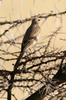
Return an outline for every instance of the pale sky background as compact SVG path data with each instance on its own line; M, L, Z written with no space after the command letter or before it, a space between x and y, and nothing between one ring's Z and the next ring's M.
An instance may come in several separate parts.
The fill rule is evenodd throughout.
M6 21L4 20L8 21L13 20L13 21L18 19L21 20L26 18L30 18L32 16L43 13L51 13L49 12L53 11L53 13L58 13L66 10L66 0L2 0L2 3L0 0L0 21ZM58 35L54 38L53 39L52 43L51 44L52 48L54 45L54 48L62 48L62 50L66 49L66 41L59 40L62 38L62 39L66 39L66 15L61 16L53 17L47 19L42 25L41 23L41 39L43 35L44 37L49 35L53 33L54 30L55 32L56 28L60 27L58 26L62 26L62 27ZM25 32L25 31L30 24L30 22L23 24L20 26L18 28L19 31L16 30L18 29L13 29L13 30L6 34L8 36L9 39L10 37L8 35L11 33L12 37L10 38L14 37L20 34L24 34ZM18 96L18 98L21 98L18 100L22 100L20 95L19 94L23 95L22 94L20 91L21 90L16 89L17 92L14 94ZM3 27L0 27L0 32L4 31L2 30L5 29L7 28L7 26ZM8 63L7 61L6 65L10 64L9 65L9 66L5 69L10 69L10 67L8 67L12 65L12 62ZM14 47L10 48L9 50L14 50L15 52L16 48L12 48ZM4 38L5 37L1 38L4 39ZM5 47L4 45L3 49ZM22 96L25 97L25 95ZM7 39L6 37L5 39ZM1 100L3 100L2 98Z
M56 13L66 10L66 0L3 0L0 6L0 20L13 20L22 19L20 20L27 18L31 17L31 16L43 13L50 13L52 10L54 14L55 13ZM58 36L61 36L58 38L57 36L56 40L57 39L59 43L57 44L55 44L58 48L60 41L61 43L60 47L61 46L63 46L64 49L66 47L62 45L66 43L61 40L58 40L60 37L65 38L66 34L66 26L65 28L66 24L65 26L66 22L66 15L62 16L59 16L62 18L55 17L51 18L47 18L49 19L41 26L42 30L41 34L46 36L47 35L51 34L52 32L56 30L57 27L59 27L59 25L62 26L60 33ZM28 22L26 27L26 25L22 25L23 27L23 28L20 32L21 34L24 33L27 28L29 24ZM18 31L17 33L13 33L15 34L19 34ZM62 19L62 23L61 21ZM54 42L56 42L55 40Z

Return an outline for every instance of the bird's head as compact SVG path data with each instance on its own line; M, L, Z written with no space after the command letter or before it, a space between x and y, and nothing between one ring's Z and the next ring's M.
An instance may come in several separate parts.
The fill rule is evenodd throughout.
M36 18L32 19L32 24L38 24L40 20L40 18Z

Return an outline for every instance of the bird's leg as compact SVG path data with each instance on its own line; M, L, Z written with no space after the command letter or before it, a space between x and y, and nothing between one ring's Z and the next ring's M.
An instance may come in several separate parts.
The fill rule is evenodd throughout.
M38 54L38 51L34 53L34 57L35 55L37 58ZM39 57L37 60L35 60L38 64L40 61ZM35 48L34 49L33 47L34 51L36 51Z
M30 54L30 58L32 58L33 54ZM30 53L32 53L32 50L29 48ZM32 63L33 65L34 61L32 61ZM32 56L31 57L31 55L32 55Z

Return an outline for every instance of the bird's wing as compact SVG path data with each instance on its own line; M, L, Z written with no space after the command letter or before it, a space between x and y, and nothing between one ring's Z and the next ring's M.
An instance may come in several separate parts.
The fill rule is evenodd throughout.
M27 30L23 38L23 40L21 50L23 51L24 48L27 44L30 38L30 34L32 30L32 26L30 26Z
M23 43L26 39L27 41L30 37L30 35L32 31L32 26L30 26L26 31L24 36L23 39Z

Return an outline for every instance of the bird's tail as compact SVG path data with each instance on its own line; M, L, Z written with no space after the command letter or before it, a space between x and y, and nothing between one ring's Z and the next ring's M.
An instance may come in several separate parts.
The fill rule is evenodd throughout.
M22 57L24 53L25 52L21 52L18 57L16 63L15 62L14 69L16 66L17 68L19 64Z

